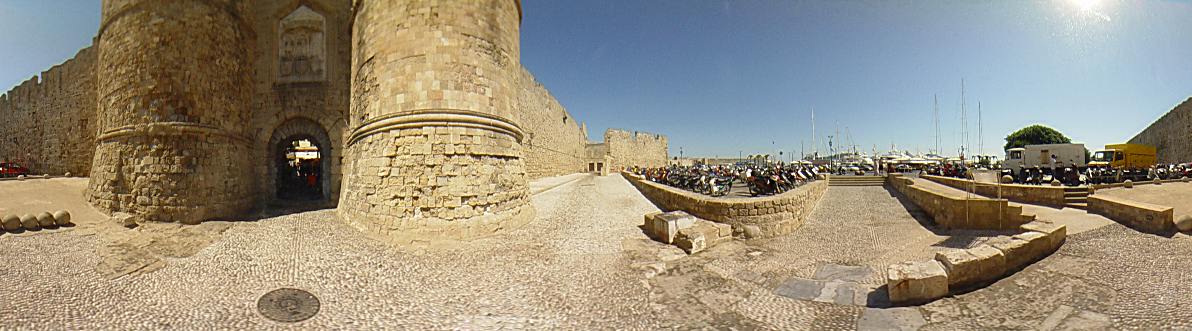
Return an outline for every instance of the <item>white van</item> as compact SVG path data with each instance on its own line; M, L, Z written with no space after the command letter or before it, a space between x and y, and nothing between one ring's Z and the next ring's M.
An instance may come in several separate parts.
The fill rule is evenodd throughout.
M1087 164L1086 161L1085 149L1083 144L1044 144L1042 145L1028 145L1022 148L1014 148L1007 150L1007 154L1004 163L1004 168L1011 169L1016 173L1020 172L1023 167L1032 168L1037 166L1041 168L1049 169L1053 166L1052 161L1052 156L1055 156L1055 162L1054 166L1057 168L1068 167L1085 168Z

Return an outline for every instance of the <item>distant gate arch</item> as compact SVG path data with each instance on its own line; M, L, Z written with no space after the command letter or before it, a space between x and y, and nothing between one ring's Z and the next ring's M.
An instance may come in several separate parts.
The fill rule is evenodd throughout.
M318 149L320 155L318 164L319 172L319 183L321 190L321 196L318 201L325 203L335 200L333 196L334 192L332 185L332 162L338 155L339 151L334 149L327 130L317 122L311 119L303 117L297 117L286 120L275 128L267 145L268 151L267 163L268 174L265 179L268 197L265 201L279 201L277 180L278 176L277 169L280 162L286 162L285 153L286 143L296 140L306 139L312 142Z

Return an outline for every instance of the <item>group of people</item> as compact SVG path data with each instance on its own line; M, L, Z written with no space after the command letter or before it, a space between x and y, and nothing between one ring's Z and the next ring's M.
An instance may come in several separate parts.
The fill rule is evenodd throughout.
M779 194L816 179L819 174L829 169L799 164L779 163L764 165L745 164L725 165L674 166L659 168L631 168L630 171L654 182L703 194L714 196L727 195L737 181L744 182L753 196Z

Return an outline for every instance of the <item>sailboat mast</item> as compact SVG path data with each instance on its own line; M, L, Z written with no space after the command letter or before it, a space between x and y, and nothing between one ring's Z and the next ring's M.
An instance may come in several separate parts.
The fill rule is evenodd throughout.
M961 83L961 126L962 124L961 133L961 140L960 157L962 160L965 159L966 150L969 144L968 135L967 118L967 114L965 100L965 85L963 77Z
M935 128L934 147L934 151L938 156L943 154L940 148L940 124L938 102L938 95L933 95L934 105L934 124Z
M983 139L983 129L982 112L981 103L979 100L978 105L978 123L979 129L978 136L979 154L984 152Z

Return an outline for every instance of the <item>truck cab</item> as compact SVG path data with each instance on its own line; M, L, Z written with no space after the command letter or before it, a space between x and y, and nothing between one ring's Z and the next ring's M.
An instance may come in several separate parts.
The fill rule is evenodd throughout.
M1118 164L1122 164L1124 160L1124 152L1117 150L1098 150L1092 156L1089 165L1091 167L1114 167L1115 162Z
M1025 148L1012 148L1007 151L1005 160L1002 166L1007 169L1011 169L1016 172L1020 171L1024 164L1024 154L1026 150Z

